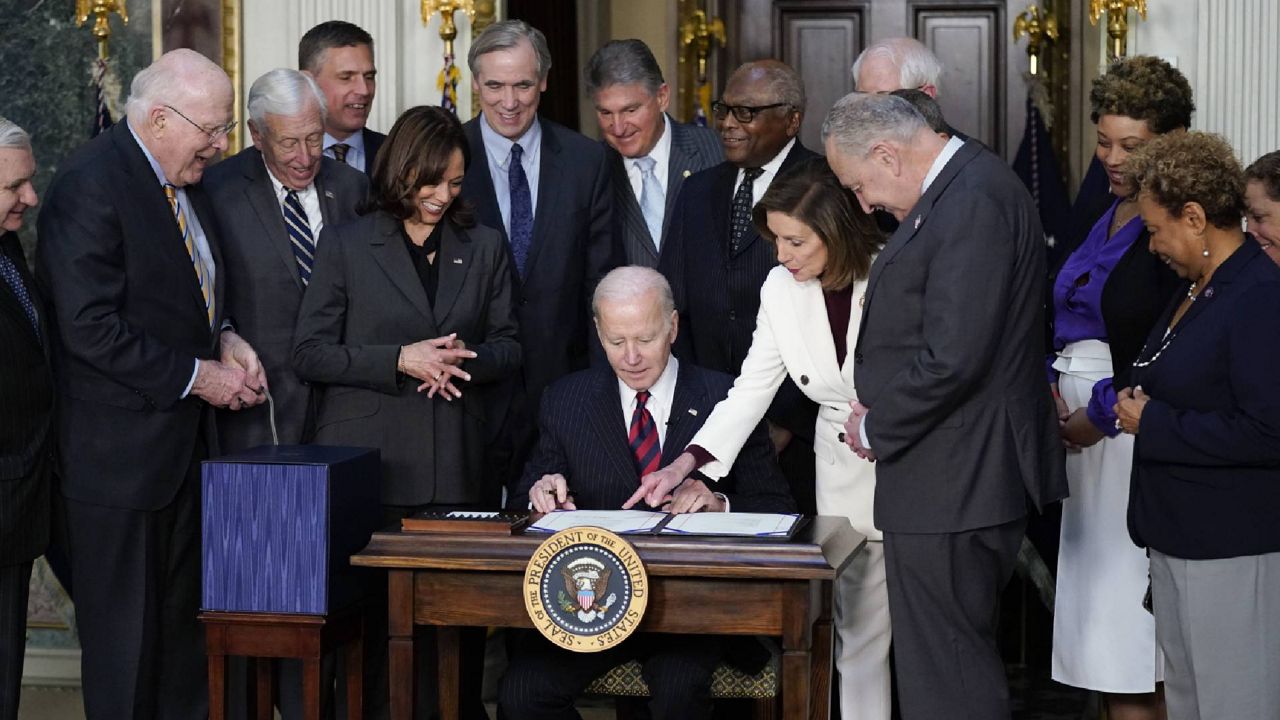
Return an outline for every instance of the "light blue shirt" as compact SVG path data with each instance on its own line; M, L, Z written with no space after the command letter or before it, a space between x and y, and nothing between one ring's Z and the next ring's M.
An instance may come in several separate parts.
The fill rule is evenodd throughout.
M339 140L325 132L323 142L323 155L337 160L332 148L334 144L344 143L349 146L344 162L348 165L362 172L366 172L366 155L364 143L363 129L352 134L344 140Z
M491 128L483 114L479 123L488 166L505 231L510 235L510 188L508 174L512 148L517 141L523 149L522 164L527 178L531 196L531 206L535 220L537 211L539 180L541 133L540 123L537 117L526 132L516 141L506 138Z
M191 234L197 257L203 267L212 287L216 287L216 268L207 237L200 223L199 218L190 204L184 187L177 186L176 191L177 201L185 213L188 229ZM162 188L167 184L171 184L167 179L163 170L156 160L131 126L127 125L135 141L141 149ZM180 397L184 398L188 396L194 383L199 367L199 360L195 359L191 377Z

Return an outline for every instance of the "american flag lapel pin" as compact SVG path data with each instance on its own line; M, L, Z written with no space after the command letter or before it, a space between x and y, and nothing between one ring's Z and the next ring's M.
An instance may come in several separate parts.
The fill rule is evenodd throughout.
M914 229L918 229L922 222L922 216L916 216L914 222Z
M460 258L456 257L454 258L453 259L453 263L456 264L463 264L463 260Z
M335 195L332 191L326 190L324 193L325 197L329 199L335 199Z
M689 414L695 417L698 416L698 411L694 408L689 408L688 411Z

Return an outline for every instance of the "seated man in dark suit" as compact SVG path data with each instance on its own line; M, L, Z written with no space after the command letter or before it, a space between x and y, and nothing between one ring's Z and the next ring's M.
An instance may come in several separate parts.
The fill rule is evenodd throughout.
M641 267L623 267L608 273L595 290L592 307L597 331L613 370L591 369L568 375L548 388L541 404L539 441L519 483L512 505L546 512L558 508L617 509L639 487L639 478L679 454L732 385L732 377L677 361L670 353L678 322L669 285L657 271ZM637 635L606 652L582 654L560 649L535 633L526 633L512 640L510 663L499 692L500 714L508 718L577 718L573 700L603 670L635 658L644 661L643 675L651 690L650 710L654 719L711 717L710 679L717 662L727 658L726 641L708 636ZM723 511L794 512L794 506L763 427L758 427L715 494L702 481L691 478L676 489L669 506L673 512ZM750 655L733 646L733 656Z

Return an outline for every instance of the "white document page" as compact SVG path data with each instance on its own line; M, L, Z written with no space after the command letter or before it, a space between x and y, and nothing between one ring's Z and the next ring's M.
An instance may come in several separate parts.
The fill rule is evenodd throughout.
M661 534L714 535L762 537L786 537L800 516L795 514L746 513L732 512L702 512L681 514L674 517L663 527Z
M587 526L599 527L620 534L649 532L666 517L666 513L631 510L603 510L595 511L573 510L558 510L547 514L527 529L532 531L551 533L574 527Z

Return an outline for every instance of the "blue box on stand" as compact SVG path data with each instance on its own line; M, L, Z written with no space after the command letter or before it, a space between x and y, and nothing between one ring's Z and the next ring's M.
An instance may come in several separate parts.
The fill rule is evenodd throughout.
M381 521L379 452L375 449L320 446L263 446L202 463L202 541L203 575L202 609L215 611L320 614L340 609L363 596L370 583L385 582L375 574L350 566L349 557L365 547Z

